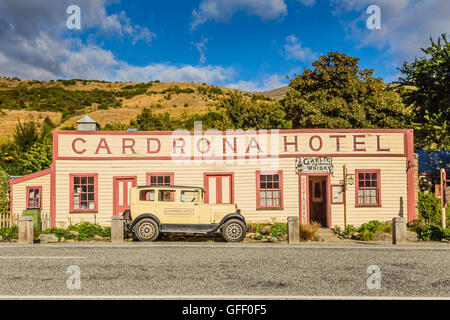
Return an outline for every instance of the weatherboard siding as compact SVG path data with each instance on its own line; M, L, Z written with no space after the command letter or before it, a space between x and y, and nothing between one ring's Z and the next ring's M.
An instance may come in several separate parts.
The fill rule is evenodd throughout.
M146 174L150 172L174 172L174 185L188 185L204 187L204 172L234 172L234 201L241 210L247 221L252 223L277 221L285 223L288 216L299 216L299 177L295 170L295 158L281 158L277 169L261 162L257 163L225 164L221 166L192 164L179 164L166 160L97 160L93 161L61 160L56 162L56 220L58 226L67 226L67 222L77 223L83 221L97 222L104 225L109 225L113 211L113 176L137 176L137 185L147 185ZM406 166L404 158L395 157L370 158L366 157L333 157L333 165L335 169L334 176L330 176L330 185L338 184L342 177L342 165L347 164L348 172L354 174L356 169L380 169L381 179L381 207L355 207L355 185L349 185L347 192L347 223L357 225L373 220L387 221L399 215L402 200L404 214L407 215ZM70 175L76 173L98 173L98 213L69 213L70 181ZM283 170L283 209L276 209L266 210L256 209L256 170ZM344 224L342 204L331 204L331 226Z
M12 185L11 189L13 196L13 208L12 212L15 214L22 214L23 210L27 209L27 198L26 191L27 187L42 187L41 212L48 214L50 213L50 172L49 174L25 181L17 183Z

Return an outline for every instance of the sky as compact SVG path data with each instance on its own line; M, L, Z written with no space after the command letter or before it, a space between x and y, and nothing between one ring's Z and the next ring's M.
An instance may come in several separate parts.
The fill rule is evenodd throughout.
M399 75L398 68L405 62L424 55L420 48L428 47L430 35L434 38L450 31L450 0L199 0L195 1L183 0L0 0L0 76L39 80L62 79L86 79L143 82L158 80L164 82L177 81L206 83L249 91L271 90L288 84L293 75L302 73L305 67L312 68L311 63L322 55L337 51L360 59L360 68L375 70L375 75L387 82L396 81ZM71 4L79 7L79 13L70 9ZM380 11L367 10L375 4Z

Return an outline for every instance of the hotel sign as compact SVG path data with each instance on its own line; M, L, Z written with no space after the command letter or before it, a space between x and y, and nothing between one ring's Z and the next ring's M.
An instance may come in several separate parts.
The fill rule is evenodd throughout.
M243 131L235 130L222 132L218 131L192 132L184 131L162 132L116 132L100 131L94 132L54 131L55 141L54 146L55 160L100 159L118 160L123 159L224 159L270 159L290 157L301 159L300 165L308 172L329 172L331 163L330 157L341 156L403 156L405 151L403 131L361 130L320 131L316 130L298 129L300 130L273 130Z
M332 161L332 157L301 157L296 159L296 169L297 173L332 173L333 168Z

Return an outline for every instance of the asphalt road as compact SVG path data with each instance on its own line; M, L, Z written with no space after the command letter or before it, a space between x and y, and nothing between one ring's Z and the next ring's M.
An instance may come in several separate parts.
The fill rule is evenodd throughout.
M103 297L107 296L161 298L194 298L198 296L206 298L238 296L243 297L273 298L344 297L429 297L450 298L450 245L397 247L386 245L327 245L301 244L297 245L277 244L175 243L160 242L152 244L130 243L118 245L96 243L83 245L71 244L39 245L27 246L15 244L0 244L0 298L21 297ZM380 289L369 289L367 285L367 268L372 265L379 266L381 272ZM78 266L80 271L79 283L73 279L74 273L67 274L67 268L72 265ZM80 283L80 289L68 289L67 282L72 275L69 286L76 287Z

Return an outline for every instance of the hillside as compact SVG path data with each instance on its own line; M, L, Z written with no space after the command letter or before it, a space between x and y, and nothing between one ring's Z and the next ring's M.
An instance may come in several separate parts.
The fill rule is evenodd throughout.
M46 81L24 80L5 78L0 78L0 140L10 136L19 119L33 118L40 123L48 116L60 128L74 127L81 115L87 114L103 126L109 123L127 123L145 108L149 108L155 113L163 113L168 112L173 118L179 118L185 115L205 113L208 109L213 108L228 94L237 90L196 83L162 83L155 81L144 83L133 83L80 80L68 80ZM280 91L274 90L269 92L255 93L241 93L256 99L265 99L277 98L284 93L281 87Z

